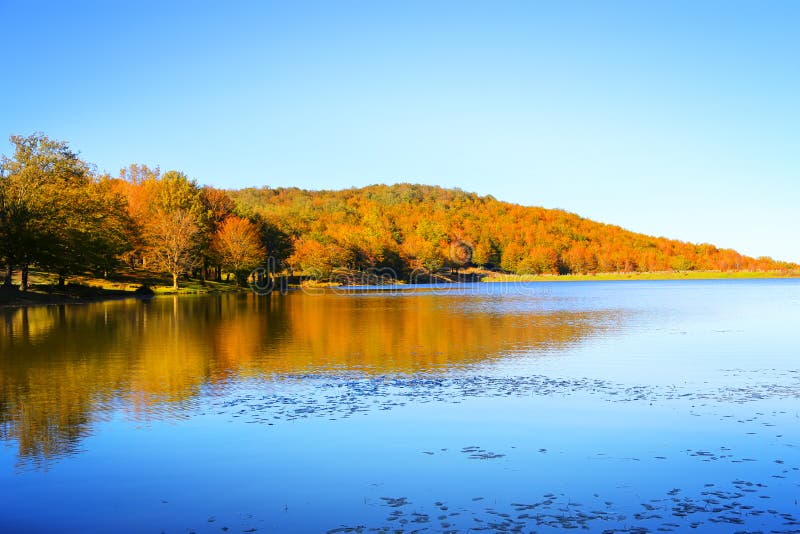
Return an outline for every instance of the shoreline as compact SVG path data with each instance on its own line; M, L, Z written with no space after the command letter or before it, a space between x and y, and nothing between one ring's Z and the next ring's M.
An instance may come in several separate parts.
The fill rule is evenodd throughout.
M175 291L171 287L157 289L153 294L142 294L133 289L109 289L99 286L76 284L67 284L64 290L49 292L40 288L33 288L26 291L0 289L0 309L72 304L84 304L129 299L133 298L145 301L158 296L194 296L212 294L243 292L247 289L233 287L227 288L211 288L204 290L188 287Z
M605 273L588 274L542 275L492 274L482 279L481 282L488 283L527 282L561 282L584 281L652 281L687 280L742 280L765 279L800 279L800 272L768 271L731 271L727 272L717 271L656 271L654 272Z
M549 282L566 283L570 282L639 281L728 280L759 280L800 279L800 273L792 272L766 271L762 272L744 271L721 272L715 271L692 271L688 272L604 273L577 275L524 275L489 273L476 280L475 273L468 273L470 280L449 279L445 283L442 279L432 285L446 286L450 284L475 283L536 283ZM248 289L240 287L218 287L201 290L190 287L175 291L170 288L157 288L153 295L138 295L134 290L106 289L102 287L78 285L84 294L64 292L49 292L38 290L31 290L27 292L0 290L0 309L8 309L38 306L93 303L134 298L141 300L149 300L156 297L165 296L194 297L198 296L228 293L249 293ZM351 287L346 284L327 283L306 285L309 289L329 289ZM401 285L410 288L432 284L399 282L394 284L386 284L386 288ZM299 285L291 288L301 290L303 286Z
M132 291L121 293L118 292L105 294L101 293L84 296L77 296L65 294L48 294L43 292L35 291L22 292L18 291L11 292L3 290L0 294L0 309L53 305L76 304L83 304L116 300L121 300L131 298L143 298Z

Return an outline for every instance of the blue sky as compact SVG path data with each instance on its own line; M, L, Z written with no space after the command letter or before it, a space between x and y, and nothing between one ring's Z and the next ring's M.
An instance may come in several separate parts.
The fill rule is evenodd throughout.
M182 170L202 183L225 187L260 185L338 188L376 183L415 182L456 187L524 204L556 207L646 233L735 248L746 253L800 261L800 30L800 1L417 2L48 2L0 0L3 77L0 87L0 153L10 154L6 135L39 131L70 142L88 161L113 174L132 161Z

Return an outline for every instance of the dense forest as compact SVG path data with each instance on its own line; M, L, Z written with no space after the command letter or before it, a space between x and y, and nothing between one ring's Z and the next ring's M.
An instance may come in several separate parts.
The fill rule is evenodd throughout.
M458 190L422 185L400 184L391 186L379 185L340 191L308 191L292 188L251 188L228 192L242 215L260 219L289 239L279 244L281 257L293 268L327 273L340 264L359 269L371 267L390 267L402 273L414 268L430 271L475 266L521 274L709 270L774 270L794 268L793 264L773 261L769 258L749 258L729 249L721 249L709 244L698 245L631 232L616 226L595 222L562 210L522 206Z
M308 191L295 188L253 188L227 191L200 185L182 173L133 164L114 176L98 174L65 143L38 134L10 137L15 152L0 165L0 260L5 267L4 287L12 288L18 271L21 290L26 290L31 267L57 274L61 285L71 275L86 273L106 277L121 270L144 270L171 274L175 289L183 275L218 280L231 273L236 284L244 282L252 269L266 264L269 257L275 258L278 270L326 279L343 270L391 269L402 279L414 273L479 268L522 274L721 270L765 271L798 269L797 265L765 258L753 258L708 244L693 244L631 232L616 226L595 222L561 210L522 206L458 190L412 184L380 185L337 191Z

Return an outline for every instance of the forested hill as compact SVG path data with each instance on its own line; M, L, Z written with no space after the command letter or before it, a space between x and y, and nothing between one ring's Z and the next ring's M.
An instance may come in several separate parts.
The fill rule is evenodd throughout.
M294 269L327 273L340 265L353 268L390 267L401 272L420 268L432 271L442 268L473 266L495 268L520 274L706 270L768 270L797 268L791 264L773 261L769 258L753 258L708 244L693 244L635 233L612 225L599 223L562 210L520 206L456 189L410 184L380 185L336 191L310 191L293 188L251 188L227 191L242 215L261 219L274 230L272 249Z
M327 278L336 269L392 268L403 279L413 272L478 267L522 274L718 270L774 271L799 269L797 265L743 256L736 252L633 233L619 227L591 221L565 211L515 205L453 189L406 184L334 191L306 191L294 188L265 188L224 191L200 184L178 171L167 171L134 164L121 170L119 176L98 175L65 143L37 133L27 137L11 136L13 156L0 158L0 263L4 268L2 291L13 291L16 271L23 291L27 290L31 269L57 274L60 287L68 277L88 273L105 277L121 272L170 273L175 291L182 277L221 280L223 273L233 274L237 284L244 283L252 270L275 258L278 269Z

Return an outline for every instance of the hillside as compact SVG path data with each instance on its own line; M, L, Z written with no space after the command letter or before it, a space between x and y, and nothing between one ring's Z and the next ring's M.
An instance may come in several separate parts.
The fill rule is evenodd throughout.
M293 188L251 188L227 191L241 215L258 218L272 229L267 247L293 269L327 274L337 267L355 268L386 267L405 273L415 269L435 270L473 266L491 268L519 274L714 270L725 271L740 270L755 271L796 269L797 265L765 258L753 258L708 244L695 244L635 233L616 226L592 221L562 210L522 206L454 189L412 184L380 185L336 191L310 191Z
M243 287L254 270L274 259L277 270L323 279L346 272L381 269L403 279L421 274L423 278L465 268L479 268L521 275L654 272L676 271L755 272L795 271L799 266L766 258L753 259L731 250L642 235L615 226L595 222L564 211L516 205L454 189L408 184L380 185L336 191L308 191L295 188L254 188L226 191L200 185L182 172L133 164L121 170L119 177L97 174L64 142L36 134L27 137L11 136L15 154L0 160L0 263L5 269L1 290L12 300L17 287L26 293L34 270L55 275L57 290L63 292L67 279L89 275L107 280L126 272L133 279L169 274L173 291L178 291L181 281L231 281Z

